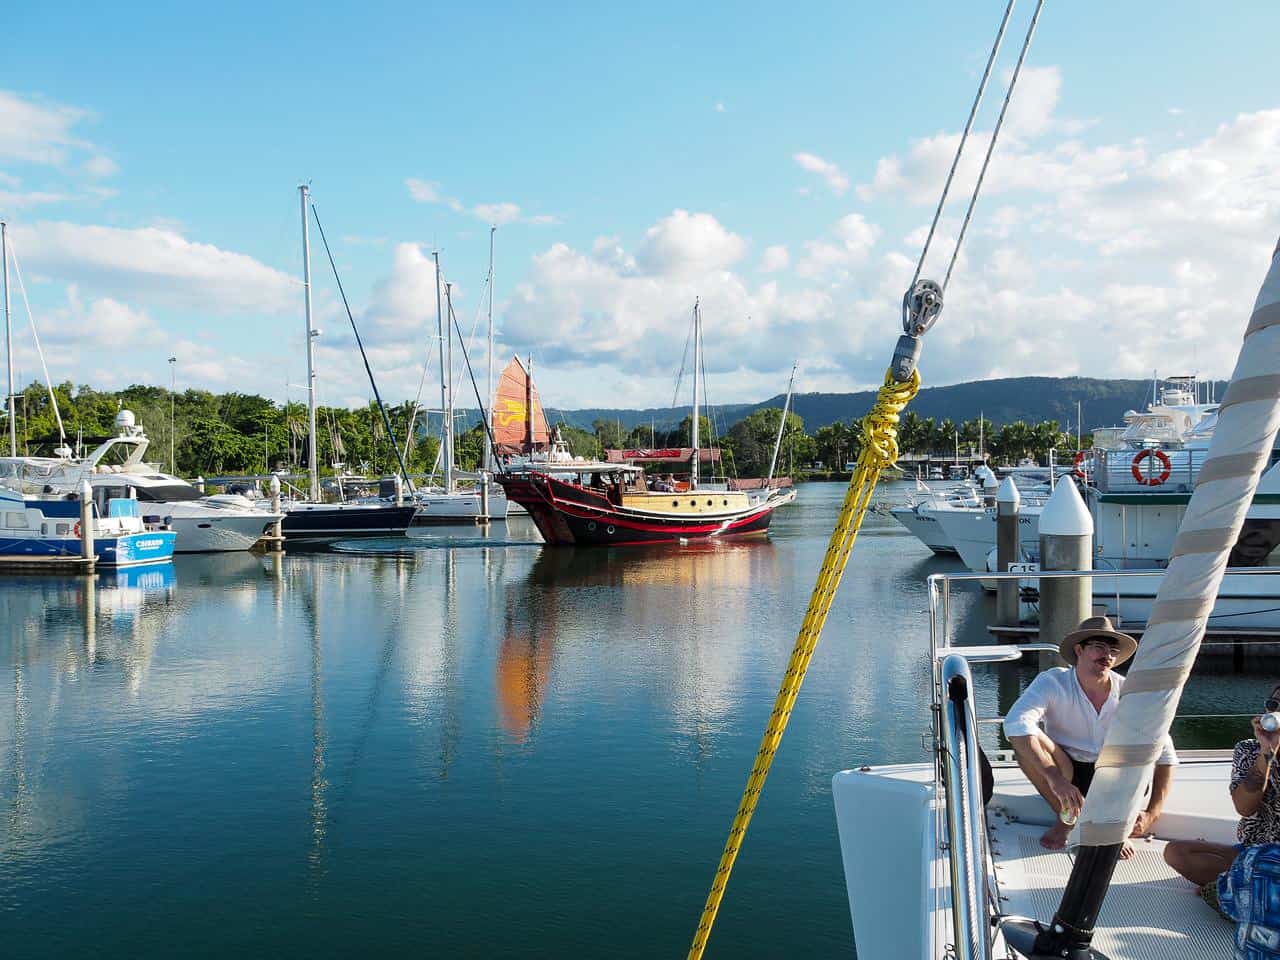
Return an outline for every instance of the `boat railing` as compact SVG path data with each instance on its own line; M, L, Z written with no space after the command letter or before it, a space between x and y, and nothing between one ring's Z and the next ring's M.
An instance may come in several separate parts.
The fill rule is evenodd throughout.
M938 901L951 909L955 941L952 948L958 960L992 960L992 921L1001 916L989 850L979 768L979 731L982 725L1003 723L1002 715L979 716L969 663L1015 662L1025 655L1056 652L1058 645L1044 642L953 645L953 585L1014 581L1104 577L1119 579L1161 577L1165 570L1079 570L1026 573L937 573L927 578L935 778L943 798L939 839L940 849L946 853L952 885L949 898ZM1201 646L1276 643L1276 639L1234 637L1223 641L1205 640ZM1232 568L1232 573L1247 576L1280 576L1280 567ZM1175 719L1244 718L1253 714L1178 715ZM941 899L946 891L938 890Z
M1081 466L1092 484L1102 493L1190 493L1194 488L1196 478L1208 454L1206 449L1169 449L1151 448L1145 450L1123 449L1110 450L1094 449L1091 464L1087 454Z

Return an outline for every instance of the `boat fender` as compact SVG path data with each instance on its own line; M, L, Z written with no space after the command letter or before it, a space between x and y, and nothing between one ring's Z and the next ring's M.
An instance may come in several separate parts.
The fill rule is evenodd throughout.
M1172 464L1169 457L1163 450L1147 448L1138 452L1131 463L1131 471L1136 483L1153 486L1165 483L1171 475ZM1151 456L1158 460L1161 466L1161 473L1154 477L1144 477L1141 468L1142 461Z

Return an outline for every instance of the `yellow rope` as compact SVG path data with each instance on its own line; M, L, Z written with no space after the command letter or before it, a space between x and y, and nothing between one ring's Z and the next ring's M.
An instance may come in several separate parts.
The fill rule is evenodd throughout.
M823 562L765 732L730 831L687 960L699 960L703 955L731 872L789 718L866 511L882 470L894 464L898 457L897 428L901 411L919 390L920 378L916 370L909 381L900 384L887 374L874 407L864 421L864 444Z

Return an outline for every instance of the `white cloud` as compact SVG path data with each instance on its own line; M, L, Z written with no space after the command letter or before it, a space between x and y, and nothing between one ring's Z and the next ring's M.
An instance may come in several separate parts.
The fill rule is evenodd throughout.
M74 107L24 98L13 91L0 91L0 157L44 165L63 165L72 151L88 148L89 144L74 133L73 129L90 115L87 111Z
M837 165L813 154L801 152L793 155L794 160L802 169L820 176L836 196L841 196L846 192L849 186L848 178Z
M716 112L721 113L726 113L726 108L723 102L717 102L714 108Z
M841 218L831 229L831 239L805 242L805 253L796 265L796 272L800 277L812 278L821 276L830 272L845 273L866 263L871 250L879 238L881 232L879 227L866 221L861 214L853 213Z
M648 229L636 255L636 261L646 272L659 275L695 277L725 269L743 257L747 243L739 236L725 229L714 216L706 213L692 213L679 209Z
M290 277L246 255L189 240L173 230L154 227L132 229L43 221L13 227L16 253L25 268L126 299L138 299L217 312L258 312L275 313L295 311L300 298L299 284Z
M519 206L513 203L504 202L491 204L480 204L475 206L472 212L481 220L492 225L503 225L515 222L520 219L521 210Z
M82 165L85 173L92 177L101 178L113 176L119 172L118 164L108 156L99 154L90 158Z
M406 178L405 184L413 200L422 203L439 203L444 201L439 192L439 184L435 182L429 182L414 178Z
M759 269L763 272L768 273L778 272L787 268L790 263L790 256L787 249L784 245L771 245L765 249L762 255Z
M17 210L46 204L62 202L67 199L64 194L36 191L26 193L0 190L0 210Z

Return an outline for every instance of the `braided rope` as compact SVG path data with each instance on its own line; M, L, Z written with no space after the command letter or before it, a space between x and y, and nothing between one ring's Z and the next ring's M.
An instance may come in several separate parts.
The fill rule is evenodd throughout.
M898 455L897 430L901 412L919 390L921 380L917 369L906 383L895 382L888 373L872 409L863 422L866 439L837 521L765 731L721 857L687 960L699 960L703 955L733 867L809 665L881 472L895 463Z

